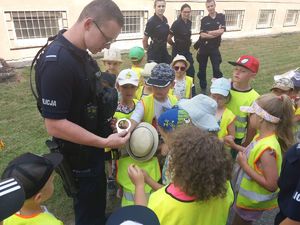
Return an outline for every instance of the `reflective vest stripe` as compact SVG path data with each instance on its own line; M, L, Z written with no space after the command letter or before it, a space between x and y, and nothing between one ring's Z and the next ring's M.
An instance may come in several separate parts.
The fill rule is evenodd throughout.
M134 194L130 192L124 191L123 192L123 196L127 201L131 201L134 202ZM151 193L145 193L146 197L149 198L150 194Z
M247 117L245 117L237 116L237 121L243 123L247 122Z
M246 127L235 127L235 131L238 133L245 133L246 131Z
M239 194L244 196L251 200L253 200L259 202L269 201L277 198L278 194L277 192L269 194L260 194L243 189L245 188L240 187L239 192Z

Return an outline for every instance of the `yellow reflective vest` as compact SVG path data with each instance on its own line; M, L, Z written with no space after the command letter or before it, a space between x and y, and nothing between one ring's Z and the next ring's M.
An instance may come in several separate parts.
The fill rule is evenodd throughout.
M245 173L243 175L238 193L236 205L241 208L253 210L265 210L274 208L278 206L277 201L277 197L279 189L274 192L270 192L256 182ZM275 134L274 134L264 138L259 139L259 135L256 135L250 145L254 145L248 156L248 165L258 174L262 175L262 171L258 168L257 163L264 152L269 149L274 150L276 161L278 174L280 174L282 161L282 157L281 148Z
M36 214L31 216L24 216L16 214L15 214L4 220L4 225L63 225L63 222L55 218L51 213L47 212L43 212L43 213Z
M229 211L234 199L233 192L229 182L227 182L228 187L227 194L224 198L213 198L207 201L186 201L178 199L167 191L168 186L162 188L151 194L149 200L148 207L153 210L158 217L160 224L167 225L225 225L228 217Z
M193 78L189 76L186 75L185 78L185 97L183 98L189 99L191 96L191 91L193 84ZM169 93L173 95L174 95L174 88L170 89Z
M159 181L161 177L161 173L160 168L157 157L154 157L148 161L142 162L137 161L128 156L122 158L117 161L117 181L123 189L122 206L133 205L134 205L134 197L135 187L133 183L131 181L128 175L128 166L132 164L134 164L138 166L142 169L146 171L152 179L158 182ZM145 192L147 196L149 196L152 189L149 185L145 184Z
M247 113L243 112L240 111L240 106L251 106L254 101L259 97L259 94L253 89L249 90L251 91L243 92L231 89L230 91L231 97L230 101L227 104L227 108L231 110L237 117L235 123L235 131L236 129L235 137L239 139L241 139L245 137L247 126Z
M146 96L143 98L141 100L142 103L144 108L144 113L143 122L146 122L152 124L153 120L155 116L154 102L154 98L152 93L151 95ZM168 99L169 99L172 106L174 106L177 102L178 101L176 97L170 94L168 94Z
M222 139L223 138L228 135L228 126L233 123L236 118L236 116L227 108L225 108L225 109L222 116L220 124L220 129L218 133L218 138Z
M132 65L131 69L137 74L139 80L139 84L136 93L135 91L135 95L134 98L140 100L139 92L140 94L142 89L143 88L144 80L142 76L141 75L142 70L143 72L143 68L133 65Z

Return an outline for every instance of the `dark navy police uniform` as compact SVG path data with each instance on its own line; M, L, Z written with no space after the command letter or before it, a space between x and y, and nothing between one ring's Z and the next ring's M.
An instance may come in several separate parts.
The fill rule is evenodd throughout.
M169 32L169 27L168 22L166 16L165 18L164 16L162 21L155 13L148 21L146 25L146 28L144 32L144 35L151 38L151 40L147 53L147 61L149 62L153 61L157 63L165 63L170 64L171 62L171 57L168 53L167 48L167 39Z
M95 63L91 58L86 51L78 48L71 43L60 34L59 34L55 41L49 45L44 54L41 55L36 66L36 72L38 76L37 86L39 95L42 97L42 117L50 119L66 119L84 128L85 128L84 108L90 101L92 93L90 88L90 84L86 74L85 66L90 65L95 67ZM79 191L73 198L76 225L99 224L105 224L106 190L106 180L104 162L104 150L92 147L84 146L60 140L63 143L61 151L72 170Z
M211 62L213 71L213 78L219 78L223 76L222 72L220 70L220 65L222 61L221 55L219 49L221 42L221 36L211 39L204 39L200 37L199 49L197 55L197 60L199 63L199 71L197 75L199 79L201 89L206 89L207 85L206 76L206 71L208 59L209 57ZM210 17L209 15L202 18L201 22L200 33L204 33L210 31L219 29L220 25L226 31L225 19L225 15L221 13L217 13L215 18Z
M280 176L278 183L280 190L278 197L278 203L280 210L275 219L275 225L280 224L284 219L288 218L292 220L299 221L300 223L300 144L296 144L287 151L285 155Z
M194 66L193 67L194 60L193 62L193 57L190 51L191 41L191 30L192 22L189 20L186 22L179 16L177 20L173 22L173 23L170 29L170 35L171 33L174 37L174 46L172 46L172 58L173 58L178 54L185 56L188 61L189 61L190 65L189 69L187 71L187 75L193 77L194 77L195 73Z

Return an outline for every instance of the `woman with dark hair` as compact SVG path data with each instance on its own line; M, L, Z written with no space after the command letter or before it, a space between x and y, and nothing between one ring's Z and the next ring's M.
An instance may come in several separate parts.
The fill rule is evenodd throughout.
M147 21L145 32L144 30L143 45L144 49L147 50L147 61L149 62L153 61L157 63L165 63L170 64L172 60L170 55L168 54L167 47L167 39L169 31L169 27L167 19L164 15L166 4L165 0L155 0L154 3L155 14ZM148 43L149 36L151 39L150 46Z
M192 55L190 51L191 41L191 27L192 23L190 19L191 9L191 7L187 4L183 4L181 7L180 14L177 20L173 22L173 23L169 32L168 38L168 42L172 47L172 58L174 58L177 54L185 56L188 61L189 61L190 65L189 69L187 71L187 75L191 77L194 77L195 71L193 64L193 59ZM173 38L174 36L174 40L173 42Z

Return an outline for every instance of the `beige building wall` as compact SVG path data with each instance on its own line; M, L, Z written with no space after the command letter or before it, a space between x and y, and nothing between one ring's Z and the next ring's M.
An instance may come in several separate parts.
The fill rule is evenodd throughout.
M227 32L223 34L223 38L234 38L265 35L272 35L276 34L300 31L300 22L298 18L300 11L300 0L241 0L237 1L227 0L219 0L217 3L217 11L225 13L227 21ZM63 11L63 18L60 22L60 28L69 27L76 21L82 9L91 0L53 0L49 1L35 0L29 0L25 1L17 0L1 0L0 7L0 58L3 58L9 62L29 60L33 58L38 49L46 42L46 38L40 38L25 40L19 40L16 36L15 28L11 17L8 12L17 11ZM127 16L136 15L139 11L141 19L139 21L140 30L136 33L124 33L119 35L118 41L111 46L125 50L136 45L142 46L141 40L146 21L154 14L153 4L153 0L115 0L121 9ZM188 3L194 11L193 18L194 19L193 40L197 39L202 16L207 14L204 0L200 1L193 0L191 1L182 1L174 0L172 1L167 1L167 6L165 15L168 19L170 26L176 18L176 13L180 8L183 3ZM293 15L295 16L294 21L290 13L290 20L295 23L284 24L288 10L295 10ZM266 24L261 24L262 29L258 27L261 10L266 14L265 17ZM234 21L234 18L238 18L242 21Z

